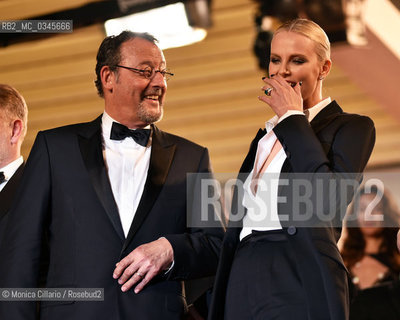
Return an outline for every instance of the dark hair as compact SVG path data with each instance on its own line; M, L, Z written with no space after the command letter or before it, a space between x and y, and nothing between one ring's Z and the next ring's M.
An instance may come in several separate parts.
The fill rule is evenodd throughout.
M115 65L119 64L121 59L120 50L121 45L125 42L132 39L137 38L141 38L149 41L155 44L158 42L155 37L147 33L143 33L128 31L123 31L117 36L109 36L104 39L99 47L96 59L97 61L95 69L97 79L95 81L96 88L100 97L104 96L103 88L102 86L100 73L102 66L109 66L111 70L117 72Z
M396 243L396 238L398 230L398 214L397 209L386 189L384 192L373 185L371 189L368 193L365 187L361 188L355 197L353 202L349 208L349 215L345 222L347 234L343 243L342 256L346 266L350 268L363 258L365 251L366 242L358 224L358 220L354 218L358 213L359 202L362 195L373 194L378 194L382 195L380 202L382 205L385 222L385 226L381 230L378 236L382 239L378 254L384 255L393 270L400 272L399 254Z

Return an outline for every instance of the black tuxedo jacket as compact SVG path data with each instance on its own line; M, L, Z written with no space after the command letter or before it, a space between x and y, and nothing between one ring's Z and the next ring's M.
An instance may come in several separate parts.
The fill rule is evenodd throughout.
M129 232L125 238L112 192L102 154L101 122L100 117L92 122L68 126L39 132L27 163L19 191L19 200L11 213L3 244L0 250L0 287L36 287L38 282L38 270L41 257L41 241L46 236L49 249L49 264L46 281L46 287L63 288L104 288L104 301L98 302L66 301L42 302L40 306L40 319L105 319L179 319L184 310L184 300L181 280L214 274L217 266L218 251L222 236L221 230L216 228L209 230L187 228L187 217L187 172L210 172L208 150L182 138L163 132L153 125L152 147L149 170L143 193ZM123 294L112 274L116 263L139 245L156 240L163 235L170 241L174 250L175 266L167 276L162 275L155 279L138 295L131 290ZM35 304L27 302L2 302L0 306L0 318L6 320L35 319Z
M9 211L22 175L24 167L24 163L19 166L17 170L0 193L0 243L5 230L6 225L8 218L8 213Z
M334 178L338 175L346 177L347 172L352 179L359 179L372 151L375 140L375 130L372 120L363 116L344 113L335 101L326 107L309 123L303 115L293 115L280 122L273 130L286 152L287 158L283 165L280 176L285 178L287 173L306 173L308 177L315 173ZM348 304L347 271L344 265L336 244L340 236L341 229L337 227L337 217L317 227L299 227L282 220L282 214L290 214L293 195L291 190L288 186L284 185L278 188L279 196L287 199L287 203L279 203L278 212L283 228L295 255L296 262L305 292L310 320L342 320L348 317ZM242 220L237 225L231 223L224 237L214 288L209 319L216 320L223 319L225 296L230 270L242 226ZM240 171L243 175L238 178L244 180L252 169L255 159L258 142L265 134L265 130L260 129L252 143ZM241 203L241 199L235 199L237 193L234 197L233 205Z

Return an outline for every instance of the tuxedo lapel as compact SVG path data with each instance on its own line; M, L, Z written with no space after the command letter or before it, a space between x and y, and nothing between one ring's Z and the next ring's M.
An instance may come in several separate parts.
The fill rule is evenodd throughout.
M131 226L127 237L121 252L123 252L129 244L152 208L165 182L174 156L176 145L172 143L170 143L164 133L155 126L152 126L153 130L152 139L152 147L149 168L147 177L142 196L140 201Z
M124 240L125 238L117 206L115 202L105 165L103 155L102 145L101 116L86 126L86 130L81 132L81 133L78 137L81 154L93 186L97 195L98 199L104 208L114 228L121 239Z
M332 102L320 111L310 123L311 126L313 130L316 134L323 128L336 118L337 114L343 113L343 111L337 103L336 101L332 101Z
M15 194L21 178L23 172L24 164L21 164L3 189L0 193L0 222L2 219L7 213L10 209L12 202L13 198Z

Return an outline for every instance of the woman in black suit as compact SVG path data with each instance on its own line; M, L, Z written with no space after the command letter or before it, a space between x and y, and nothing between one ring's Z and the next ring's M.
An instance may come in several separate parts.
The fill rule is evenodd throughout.
M240 171L238 186L233 205L235 218L239 212L244 212L244 218L237 223L230 222L224 241L211 304L210 319L244 320L249 319L305 319L342 320L348 318L348 298L347 273L336 244L340 234L341 220L344 209L351 200L353 192L339 193L333 191L343 191L338 186L335 190L325 189L332 182L341 182L342 177L357 183L372 151L375 139L374 123L368 117L344 113L336 102L322 96L322 85L331 68L330 43L324 31L314 22L304 19L298 19L284 24L276 30L271 44L270 77L265 79L259 99L272 109L276 116L266 122L265 130L260 129L252 143ZM297 192L303 187L308 188L307 200ZM301 179L296 180L293 174L302 174Z

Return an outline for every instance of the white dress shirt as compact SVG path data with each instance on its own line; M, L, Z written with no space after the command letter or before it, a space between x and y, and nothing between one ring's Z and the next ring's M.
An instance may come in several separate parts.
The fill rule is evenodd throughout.
M247 210L246 214L243 220L243 228L240 234L240 240L252 233L252 230L262 231L277 230L282 229L278 214L278 196L279 176L283 165L287 157L285 152L282 147L261 175L260 172L277 139L273 129L279 122L292 115L298 114L307 116L309 122L325 107L331 102L331 98L329 97L303 112L290 110L280 118L275 116L266 122L265 126L267 133L258 143L256 156L253 169L248 176L243 186L244 190L242 204ZM254 183L257 183L257 188L254 188Z
M5 177L5 181L0 184L0 192L1 192L7 183L18 169L23 162L23 158L21 155L20 157L10 163L4 167L2 168L0 168L0 172L3 172Z
M102 119L102 131L104 144L103 149L103 155L107 170L114 198L116 202L118 209L125 237L127 236L142 195L149 168L151 149L151 135L146 147L141 146L129 137L122 140L111 140L110 138L112 123L117 121L114 120L104 111Z

